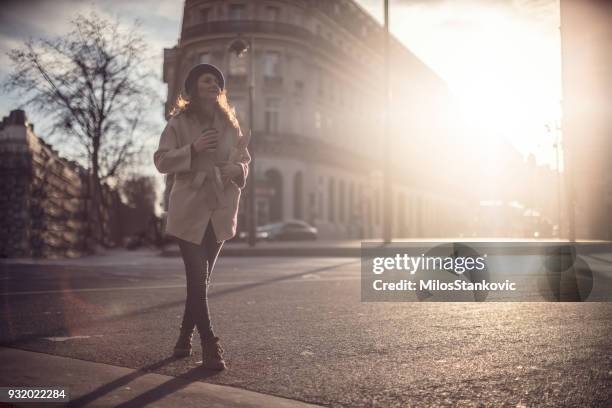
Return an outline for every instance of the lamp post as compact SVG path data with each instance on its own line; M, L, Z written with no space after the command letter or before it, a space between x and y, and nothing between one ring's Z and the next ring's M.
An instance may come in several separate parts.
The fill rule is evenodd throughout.
M254 40L252 36L247 40L243 38L240 33L237 39L234 40L230 46L229 51L235 53L237 57L242 58L247 51L249 54L249 84L248 88L249 106L249 141L248 148L251 156L251 160L249 166L249 172L251 180L247 184L247 218L248 240L248 245L253 248L256 244L256 222L255 171L255 159L253 142L252 138L253 134L254 117L253 112L253 97L255 81L254 62Z
M384 77L385 81L384 96L384 104L385 108L384 123L383 162L384 160L383 177L383 241L390 244L392 237L392 232L391 228L392 222L392 200L391 169L390 144L390 96L389 65L390 65L389 56L389 9L388 0L384 0L384 23L385 27L384 38Z

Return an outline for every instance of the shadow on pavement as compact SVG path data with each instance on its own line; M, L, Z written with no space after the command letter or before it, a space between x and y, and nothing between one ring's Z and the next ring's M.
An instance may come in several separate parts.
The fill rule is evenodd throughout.
M214 375L214 372L196 367L179 376L172 379L118 406L125 407L137 407L144 406L175 392L185 387L192 382L199 381ZM154 371L176 360L173 356L140 368L131 373L99 387L91 392L69 402L68 407L78 407L87 405L119 388L128 384L138 378Z
M361 262L357 260L314 269L252 283L242 285L217 291L209 294L209 299L273 283L288 280L305 275L319 273L340 267ZM179 300L156 305L101 319L89 321L78 328L85 328L98 323L110 322L136 316L144 315L148 313L177 306L184 305L184 300ZM54 330L46 330L15 337L14 339L0 339L0 345L8 347L18 347L32 341L38 340L44 337L50 337L66 335L67 327L61 327ZM7 324L10 313L7 309L9 305L5 296L4 309L4 314L8 319L0 323L3 333L9 333L9 330L5 330L1 326ZM210 285L214 288L214 279Z

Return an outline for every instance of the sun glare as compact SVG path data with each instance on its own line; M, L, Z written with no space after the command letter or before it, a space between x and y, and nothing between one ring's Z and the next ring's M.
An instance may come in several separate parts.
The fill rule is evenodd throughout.
M554 128L560 120L560 102L561 96L559 19L558 10L551 16L544 17L506 7L488 7L470 8L457 2L447 6L445 13L438 7L406 7L399 11L402 24L397 23L395 32L411 49L418 56L447 82L456 100L463 121L470 130L470 138L483 140L494 138L505 138L524 155L535 154L538 162L554 166L554 137L547 130L546 126Z

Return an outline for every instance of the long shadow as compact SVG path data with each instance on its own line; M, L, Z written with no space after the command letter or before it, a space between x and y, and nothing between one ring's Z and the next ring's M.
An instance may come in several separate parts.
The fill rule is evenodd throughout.
M116 407L127 408L145 407L157 401L186 387L191 384L216 375L219 372L205 369L200 367L196 367L153 388L127 401L116 406Z
M135 402L138 405L126 405L122 404L118 406L144 406L148 403L152 402L180 389L186 387L189 383L204 379L214 375L213 372L197 367L173 379L148 391L128 402L129 403ZM173 357L170 357L140 368L133 372L103 385L92 391L80 397L69 402L67 407L80 407L89 404L107 394L131 382L140 377L150 373L177 359Z
M352 261L314 269L269 279L258 282L251 283L213 292L209 296L209 298L214 298L225 295L250 289L256 287L287 280L297 277L310 274L315 274L338 268L344 266L360 262L361 261ZM179 300L151 306L149 307L97 320L93 320L79 326L79 328L86 328L98 323L103 323L116 321L131 317L145 315L152 312L177 306L184 305L184 300ZM0 340L0 345L8 347L16 347L35 340L38 340L43 337L52 337L66 334L66 328L62 327L51 331L46 330L19 336L9 341ZM214 288L214 283L210 286Z
M289 280L293 278L305 275L319 273L329 270L335 269L339 267L361 262L359 261L352 261L336 265L318 268L312 270L283 276L269 279L258 282L255 282L238 286L233 288L228 288L223 290L219 290L213 293L208 297L215 297L225 295L236 292L247 290L252 288L282 281ZM214 281L211 285L211 287L214 287Z

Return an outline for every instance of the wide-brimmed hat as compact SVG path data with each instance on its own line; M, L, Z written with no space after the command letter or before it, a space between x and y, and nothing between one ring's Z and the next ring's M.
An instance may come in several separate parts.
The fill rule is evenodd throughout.
M187 76L184 83L185 92L188 94L190 89L194 89L195 83L201 74L210 73L217 77L219 84L220 89L223 90L224 88L224 77L221 71L215 66L211 64L203 63L192 67Z

